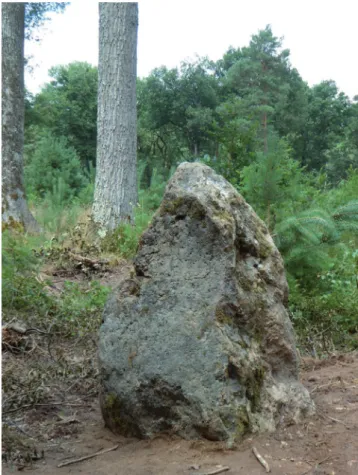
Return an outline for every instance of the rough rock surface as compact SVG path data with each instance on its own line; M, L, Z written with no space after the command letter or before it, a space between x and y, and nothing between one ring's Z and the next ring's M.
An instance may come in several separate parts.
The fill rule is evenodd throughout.
M264 224L245 201L229 183L207 166L197 163L182 163L168 185L161 205L147 231L143 234L134 264L135 273L114 292L108 301L104 313L104 322L100 330L101 408L107 426L117 433L147 438L166 431L187 438L204 437L213 440L237 440L248 431L274 430L279 422L295 421L315 411L307 390L298 381L298 362L293 331L286 309L288 290L282 259Z

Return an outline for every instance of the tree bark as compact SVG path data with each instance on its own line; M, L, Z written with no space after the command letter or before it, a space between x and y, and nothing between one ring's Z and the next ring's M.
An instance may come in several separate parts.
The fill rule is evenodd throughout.
M24 25L25 3L2 3L2 216L3 228L23 228L29 231L38 231L39 227L28 208L25 197L23 174L24 121Z
M138 3L99 3L99 73L97 132L97 163L93 215L93 220L107 230L113 230L123 221L132 222L137 199L136 146L137 139L136 92L137 45L138 15Z
M264 152L265 156L268 152L268 148L267 125L267 112L264 112L263 117L263 134L264 148ZM264 84L264 89L263 87L264 93L264 98L263 103L265 107L267 104L267 85L265 81ZM266 63L264 62L266 61L262 61L262 67L263 75L265 75L268 68Z

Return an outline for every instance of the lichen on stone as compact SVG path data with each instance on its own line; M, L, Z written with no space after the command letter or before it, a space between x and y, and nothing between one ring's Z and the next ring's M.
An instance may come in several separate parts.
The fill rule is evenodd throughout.
M287 287L282 260L264 224L231 185L207 166L197 163L185 163L180 165L167 186L162 203L142 238L134 263L135 274L106 305L104 322L100 331L99 356L101 372L107 375L102 381L102 393L115 396L102 400L101 407L107 426L118 433L150 437L164 430L189 439L205 437L211 440L237 440L250 431L273 430L283 413L287 422L314 412L314 407L307 391L299 381L295 340L287 309ZM132 365L127 362L133 348L137 348Z

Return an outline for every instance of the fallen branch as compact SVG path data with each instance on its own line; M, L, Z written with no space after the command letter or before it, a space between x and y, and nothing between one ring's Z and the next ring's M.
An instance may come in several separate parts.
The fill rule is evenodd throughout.
M120 445L117 445L113 447L108 449L102 450L92 454L85 456L69 461L61 463L58 465L57 466L58 468L63 467L69 465L87 460L93 458L97 456L102 455L108 452L116 450L119 446Z
M87 257L79 255L77 255L71 252L69 252L69 256L74 260L78 262L80 262L86 264L90 266L95 267L99 265L104 265L109 263L109 260L107 259L91 259Z
M25 328L18 324L14 323L10 323L2 327L3 329L12 330L19 334L26 335L32 333L46 334L49 333L45 331L37 328Z
M257 459L260 463L266 470L266 473L268 473L270 472L270 468L268 464L265 459L261 456L257 449L256 449L253 445L252 450Z

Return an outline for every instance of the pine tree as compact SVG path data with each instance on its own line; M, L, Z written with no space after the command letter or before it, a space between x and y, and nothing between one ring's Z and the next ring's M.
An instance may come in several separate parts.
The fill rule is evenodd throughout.
M313 208L290 217L284 220L276 226L274 233L274 239L280 251L284 256L286 268L289 273L295 277L300 279L305 278L307 279L316 278L317 273L327 268L330 261L329 253L333 246L343 245L342 236L348 232L358 235L358 201L352 201L339 207L332 212Z
M240 174L241 180L240 190L248 201L265 221L270 233L275 228L276 216L285 201L293 199L298 194L297 183L301 176L301 171L298 163L290 157L291 152L287 142L283 139L279 139L276 134L270 134L268 141L268 152L258 152L253 163L243 168Z
M233 63L226 74L226 86L246 102L248 111L259 118L261 123L261 134L264 154L268 151L269 126L272 121L276 105L286 101L290 90L290 86L288 80L290 72L289 53L287 49L282 50L282 40L274 36L269 25L265 29L252 36L249 46L232 52L234 59Z

